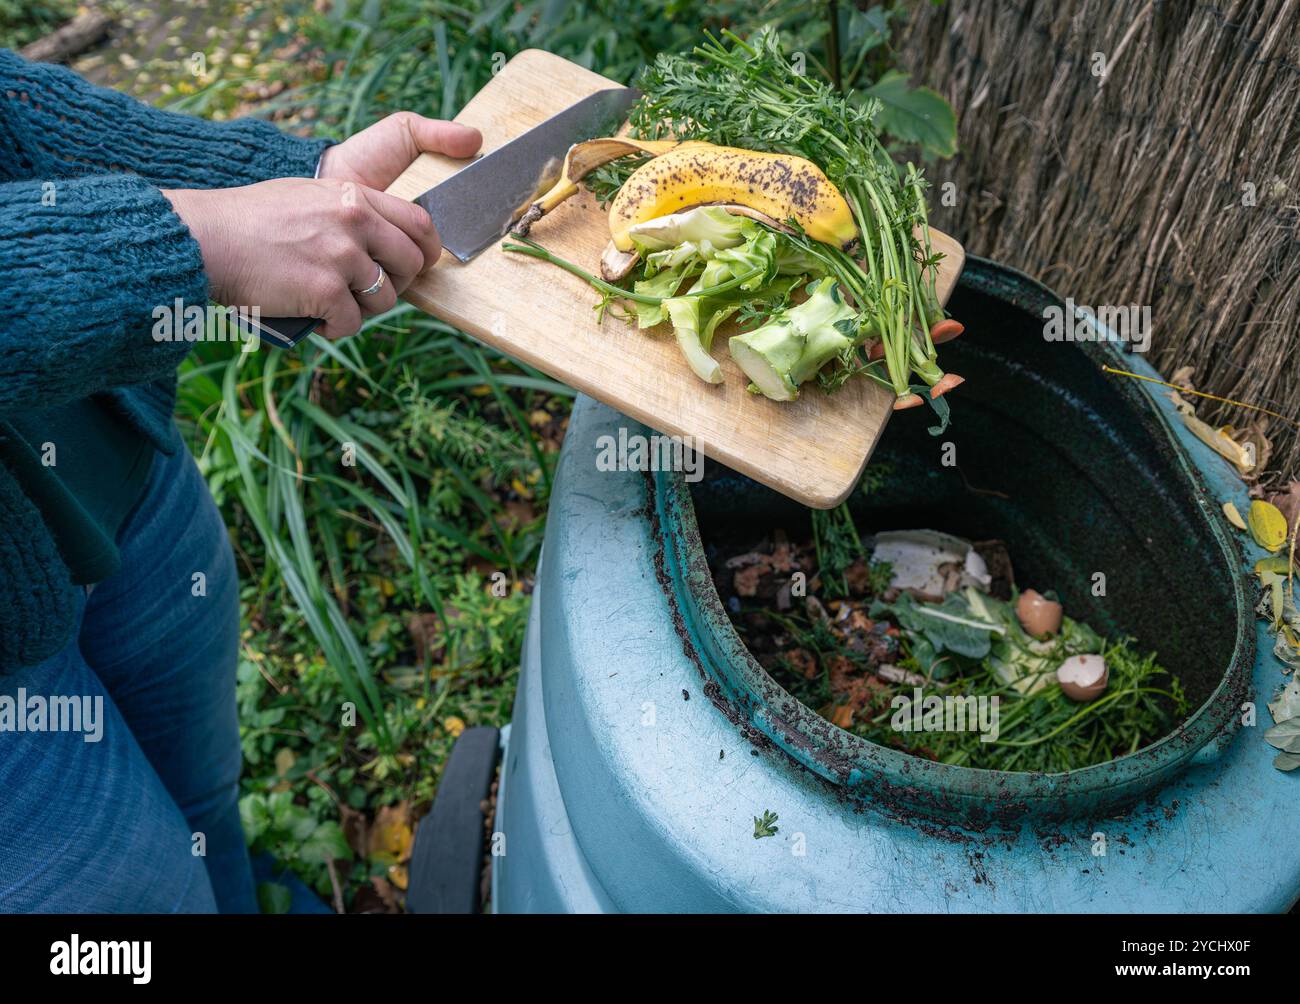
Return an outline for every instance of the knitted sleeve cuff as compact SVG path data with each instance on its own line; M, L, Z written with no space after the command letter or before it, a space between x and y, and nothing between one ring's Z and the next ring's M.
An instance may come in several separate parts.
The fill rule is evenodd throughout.
M11 52L0 49L0 125L0 152L16 162L12 176L53 178L116 173L135 173L163 188L231 188L283 176L312 177L327 140L296 137L283 133L269 123L249 118L222 123L155 109L112 89L96 87L66 68L26 62Z
M116 387L142 383L170 375L191 346L183 340L156 340L155 326L191 306L207 308L208 288L199 246L160 191L141 178L122 175L51 181L16 182L0 185L0 246L4 251L0 285L0 416L17 408L47 406Z
M224 188L250 184L281 177L314 177L322 152L331 142L323 139L297 137L282 132L270 123L250 118L243 118L225 123L215 123L167 112L157 112L148 124L149 146L176 131L186 133L186 140L176 146L174 156L155 157L152 152L145 154L136 173L153 178L159 187Z

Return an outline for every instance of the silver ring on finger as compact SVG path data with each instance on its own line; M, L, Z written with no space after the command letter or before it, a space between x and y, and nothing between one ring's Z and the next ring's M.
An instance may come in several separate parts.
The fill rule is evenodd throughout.
M378 293L385 285L387 281L387 275L382 265L377 262L378 274L376 280L372 285L365 289L354 291L359 295L367 296Z

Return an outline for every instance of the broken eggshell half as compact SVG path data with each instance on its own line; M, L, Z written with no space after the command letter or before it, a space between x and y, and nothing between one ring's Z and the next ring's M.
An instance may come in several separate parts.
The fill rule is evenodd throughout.
M1085 702L1097 699L1106 689L1108 684L1109 670L1102 656L1093 654L1072 656L1063 661L1056 674L1059 685L1068 698L1080 702Z
M1028 634L1037 639L1056 635L1060 629L1063 617L1063 609L1060 603L1049 599L1032 589L1026 589L1019 596L1016 607L1016 613L1021 625Z

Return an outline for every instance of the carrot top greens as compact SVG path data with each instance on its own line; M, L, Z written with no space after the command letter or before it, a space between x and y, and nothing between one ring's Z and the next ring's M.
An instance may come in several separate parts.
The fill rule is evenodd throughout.
M947 427L948 409L942 395L961 380L941 370L930 329L945 320L935 287L935 269L941 258L930 245L924 178L914 164L897 165L880 140L880 101L862 94L845 95L819 80L803 75L782 51L775 31L761 30L747 41L728 31L683 55L660 55L637 81L643 95L630 114L631 131L638 140L701 141L717 153L691 152L698 159L751 151L754 158L783 154L787 161L762 163L780 191L798 197L800 184L809 186L805 206L839 203L843 226L824 227L820 215L778 219L762 216L727 224L724 209L700 208L632 226L629 232L642 271L630 290L595 276L526 239L504 248L552 262L583 278L604 294L600 309L619 299L632 303L642 328L671 320L680 346L698 377L715 384L723 378L709 354L712 335L721 320L734 316L758 330L731 338L728 350L751 380L750 389L778 400L793 400L801 382L815 378L828 393L859 374L893 391L897 408L928 402L940 417L935 434ZM618 209L625 183L636 172L639 193L653 183L639 170L655 160L622 158L586 176L587 186ZM842 304L824 329L810 330L790 297L816 290ZM682 242L643 245L648 232L684 233ZM748 202L741 187L736 200L752 208L773 204L751 186ZM831 242L826 233L847 234L850 243ZM708 230L708 240L684 230ZM746 279L737 281L742 262Z
M794 153L817 164L849 201L861 236L858 248L845 251L798 236L791 238L820 261L857 307L855 340L820 377L824 386L831 390L859 372L887 384L900 399L910 394L913 373L928 389L944 377L928 330L945 316L936 296L933 271L924 271L942 258L930 247L924 176L911 162L900 169L883 146L876 118L882 108L875 98L839 93L826 82L801 74L782 51L777 33L762 29L747 41L727 31L695 48L691 56L662 54L643 73L638 84L644 95L630 115L633 132L652 139L668 135L758 151ZM884 358L874 363L862 359L861 346L877 337L883 341Z

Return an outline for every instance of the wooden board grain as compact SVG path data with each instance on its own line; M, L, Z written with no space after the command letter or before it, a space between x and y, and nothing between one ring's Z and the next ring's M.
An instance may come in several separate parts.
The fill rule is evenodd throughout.
M892 412L892 394L870 381L856 379L832 396L808 386L796 402L778 403L747 392L747 380L726 351L728 328L720 329L712 347L726 377L721 385L707 385L694 376L676 346L669 326L642 332L610 315L598 324L593 307L599 298L585 282L554 266L492 246L466 265L448 255L404 292L405 300L662 433L691 437L704 454L812 507L829 509L851 492ZM553 54L531 49L516 55L456 118L481 129L487 153L592 92L618 84ZM609 236L606 214L585 190L535 225L532 236L551 251L594 272ZM463 162L424 154L388 190L412 200L463 166ZM935 284L945 304L964 263L964 250L950 236L931 230L932 246L945 255ZM908 420L927 420L918 412L911 412Z

